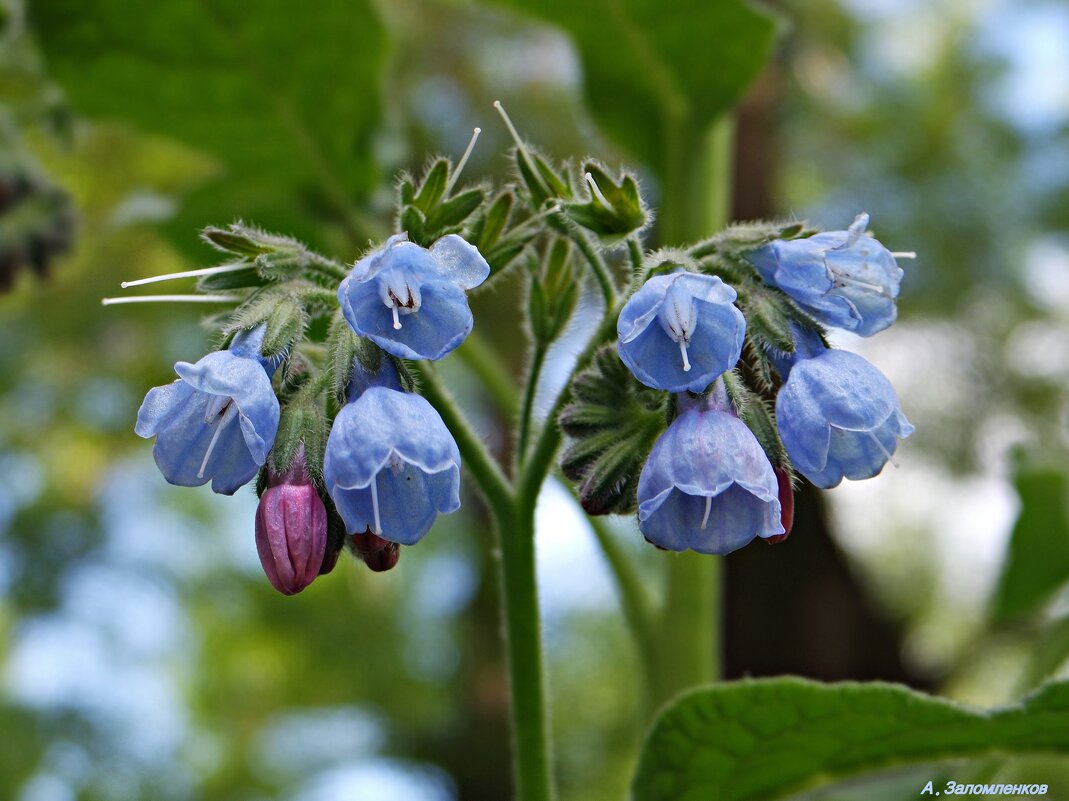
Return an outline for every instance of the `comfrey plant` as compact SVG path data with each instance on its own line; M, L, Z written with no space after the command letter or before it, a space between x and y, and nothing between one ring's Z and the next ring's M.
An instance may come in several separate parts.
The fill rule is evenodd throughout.
M822 488L877 475L912 430L886 377L858 356L828 347L826 327L872 335L893 323L901 275L896 256L865 232L869 217L861 214L847 230L819 234L799 224L734 226L697 245L649 252L643 244L650 217L634 177L595 163L556 166L525 144L497 105L516 142L513 176L502 185L457 186L475 137L459 164L437 158L419 179L400 180L395 231L346 267L293 240L240 223L204 231L204 239L227 256L224 265L130 282L126 286L198 276L198 294L114 299L105 302L172 300L231 304L231 313L210 319L222 347L194 364L177 363L177 382L150 390L138 415L137 434L156 438L153 453L166 481L230 494L255 479L260 501L254 526L257 551L271 585L284 594L299 593L334 566L345 549L375 572L389 569L461 503L462 466L485 500L499 540L520 796L548 798L548 757L534 565L534 508L540 487L556 465L589 515L633 514L644 538L661 550L723 555L758 539L777 544L791 532L796 473ZM488 343L470 340L474 323L468 296L512 273L523 282L531 356L522 391L515 393ZM519 418L511 445L496 459L440 382L434 363L459 349L499 406ZM583 312L600 318L545 420L536 419L533 400L550 347L561 337L584 295ZM613 561L628 608L641 620L641 604L618 554ZM635 629L652 642L649 622Z

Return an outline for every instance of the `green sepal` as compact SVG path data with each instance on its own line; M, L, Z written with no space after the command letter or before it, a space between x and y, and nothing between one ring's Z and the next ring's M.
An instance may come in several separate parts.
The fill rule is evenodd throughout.
M519 176L527 189L532 207L539 210L548 199L569 199L574 195L567 180L556 172L536 151L528 147L527 156L518 148L513 149Z
M246 268L235 271L211 274L203 276L197 281L197 290L202 293L212 293L230 290L264 286L268 282L260 274L254 265L250 263Z
M748 387L745 382L735 369L722 375L729 396L740 418L752 432L773 466L791 470L791 464L775 423L774 414L767 401Z
M462 225L481 205L484 199L483 189L473 188L460 193L439 204L427 213L426 226L428 234L435 239L451 231L447 230Z
M734 224L717 234L693 246L691 250L697 255L724 254L741 255L761 247L777 239L788 240L812 236L818 230L810 228L803 222L780 223L768 221L754 221Z
M467 239L472 244L485 256L499 241L509 221L514 203L514 195L509 191L504 191L498 195L483 214L476 218L469 231Z
M584 203L569 203L565 205L566 214L578 225L594 233L606 244L615 244L627 236L644 228L649 221L649 215L641 198L637 182L631 174L623 173L618 184L599 164L591 162L583 165L584 172L591 175L608 204L604 204L594 191L590 190L590 200Z
M538 276L537 269L532 270L528 307L532 333L537 342L547 345L561 335L577 303L579 289L571 263L571 246L566 239L555 239L545 259L545 266L542 276Z
M282 248L264 253L256 257L253 263L261 277L269 281L282 282L291 280L299 276L307 266L309 262L309 255L303 246L298 245L294 247Z
M224 253L252 258L274 249L276 243L267 241L274 238L262 231L245 225L239 221L224 229L213 226L208 226L201 231L201 238L214 248Z
M339 405L345 402L346 391L358 345L358 337L341 314L337 314L331 324L326 343L326 367L328 371L331 396Z
M427 171L417 194L409 202L425 214L429 214L432 209L440 202L444 195L447 187L451 168L449 160L444 158L438 158Z
M480 251L490 267L492 277L501 272L523 253L528 244L538 235L538 230L527 229L523 231L511 233L502 238L488 251Z
M328 432L327 420L323 410L319 403L305 393L297 395L293 400L282 407L279 424L270 458L273 471L281 473L288 469L299 447L303 443L309 472L316 483L321 485L324 453Z
M598 351L589 367L577 374L571 384L572 402L563 409L558 419L562 429L571 439L562 456L561 469L566 477L577 483L581 503L589 514L627 514L635 511L637 483L643 465L656 438L665 428L665 394L645 387L636 380L619 359L615 345L607 345Z
M287 354L292 347L304 334L308 321L308 316L302 304L289 297L279 302L271 309L265 321L266 327L261 353L267 357L281 354Z
M303 335L308 318L302 304L291 293L275 290L264 290L254 295L234 312L224 330L228 336L240 330L252 329L264 324L266 328L261 353L268 357L287 353L294 343Z
M738 304L746 316L747 322L747 332L760 349L769 346L788 354L794 351L794 337L791 330L791 323L795 316L789 300L783 294L756 283L751 282L736 287L739 293Z
M402 208L399 219L399 226L401 230L406 232L410 241L425 247L431 244L426 233L426 217L416 206L409 205Z

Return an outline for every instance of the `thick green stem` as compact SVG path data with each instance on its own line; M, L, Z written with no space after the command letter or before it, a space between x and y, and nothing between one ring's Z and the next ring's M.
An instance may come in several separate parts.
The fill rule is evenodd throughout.
M436 408L456 440L465 467L475 481L487 502L493 519L500 551L501 587L504 604L507 661L510 681L512 727L517 801L550 801L553 797L545 687L537 590L534 542L534 497L513 493L504 475L447 391L440 383L432 365L422 362L415 364L421 378L422 393Z
M502 592L504 599L506 643L511 696L511 716L517 801L549 801L553 798L548 725L548 701L545 684L537 590L534 536L534 506L519 498L514 515L498 522Z

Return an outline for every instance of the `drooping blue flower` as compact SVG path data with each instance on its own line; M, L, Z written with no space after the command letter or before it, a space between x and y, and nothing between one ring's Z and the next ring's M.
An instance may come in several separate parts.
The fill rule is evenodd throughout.
M776 418L782 441L795 468L815 485L822 488L835 487L845 478L857 480L876 476L894 455L898 439L907 437L915 430L903 414L893 387L881 372L860 356L845 351L820 348L801 348L792 360L786 360L787 377L776 398Z
M400 358L437 360L456 348L472 330L473 320L465 292L481 284L489 274L489 266L476 248L457 235L448 235L435 242L429 250L408 241L404 235L395 235L382 248L360 260L339 287L338 296L345 318L356 333L368 338L390 354Z
M459 508L460 456L456 443L436 410L421 396L382 386L370 386L337 414L328 439L324 465L326 486L349 532L359 534L368 531L389 541L407 545L415 544L427 533L439 513L450 513Z
M274 441L280 417L279 404L272 387L269 362L259 355L265 329L261 327L236 336L229 349L208 354L194 364L179 361L174 368L180 378L173 383L150 390L139 410L135 433L145 438L156 436L153 454L157 465L167 481L178 486L199 486L211 480L214 492L230 495L253 478L265 461Z
M734 415L723 387L720 383L707 398L694 402L680 395L681 412L656 442L640 475L637 493L640 531L654 544L672 551L692 550L709 554L725 554L747 545L754 537L768 538L783 534L777 479L765 453L749 428Z
M715 378L732 368L739 360L745 335L745 318L733 303L737 296L736 291L717 277L681 271L651 278L627 301L617 320L619 356L639 381L652 388L674 392L703 392Z
M870 336L891 326L897 318L896 302L903 273L890 251L865 232L869 219L868 214L859 214L847 231L824 232L808 238L789 240L777 240L748 254L747 259L756 266L765 281L780 288L823 324L851 331L863 336Z

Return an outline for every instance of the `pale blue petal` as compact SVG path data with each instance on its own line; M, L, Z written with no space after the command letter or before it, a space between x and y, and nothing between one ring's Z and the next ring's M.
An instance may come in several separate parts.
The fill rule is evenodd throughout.
M469 290L483 283L490 273L490 267L476 247L470 244L458 235L452 234L438 239L430 249L430 253L438 265L439 277L464 290Z
M458 346L472 330L473 318L464 292L455 285L443 282L430 282L421 284L422 303L418 311L400 316L401 329L395 329L392 310L382 302L376 283L343 282L344 295L338 290L344 315L355 332L370 339L387 352L399 358L438 360Z
M777 398L776 415L782 441L795 468L817 486L827 488L837 485L843 478L864 479L878 474L897 447L897 439L907 437L914 429L902 414L893 388L885 376L860 356L842 351L830 350L812 358L797 360Z
M421 538L431 526L437 514L455 511L459 506L459 479L460 457L456 444L437 411L421 396L373 386L340 411L329 436L324 465L326 484L350 532L362 532L373 525L370 483L376 481L383 538L409 545Z
M651 278L626 303L617 321L619 356L639 381L652 388L675 392L702 392L719 376L738 362L745 334L745 318L733 304L737 293L717 277L682 272ZM678 292L694 300L695 326L686 352L692 369L685 371L679 343L670 337L658 319L671 295L678 297Z
M637 492L640 529L654 543L669 550L724 554L743 546L756 536L767 537L782 533L777 483L771 464L749 429L733 415L713 409L692 408L683 412L656 442L641 474ZM705 515L706 498L710 498L709 518L704 529L701 524Z

